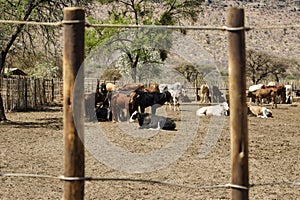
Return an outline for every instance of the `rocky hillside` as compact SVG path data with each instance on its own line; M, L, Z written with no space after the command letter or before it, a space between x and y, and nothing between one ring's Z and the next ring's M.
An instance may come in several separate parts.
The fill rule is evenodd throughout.
M228 8L233 6L243 8L245 9L245 25L252 28L254 29L249 31L246 34L246 49L254 49L258 51L263 51L269 54L287 58L300 60L300 1L274 1L215 1L211 0L211 4L207 3L202 14L200 14L197 24L203 26L203 25L216 26L218 27L226 25L226 12ZM226 70L227 66L227 44L227 36L226 32L214 31L203 31L191 32L188 33L205 48L211 55L218 64L220 68ZM289 70L289 78L293 78L300 79L300 72L296 67ZM278 29L268 29L268 27L279 27L277 26L283 27Z
M206 0L203 7L203 11L199 16L197 23L193 24L189 22L185 22L185 25L213 26L217 27L226 26L226 14L228 7L237 7L245 9L245 25L254 29L246 32L246 48L265 52L271 55L275 55L281 57L300 60L300 0L241 0L237 1L221 0ZM224 31L192 31L190 30L186 33L193 38L197 42L210 54L214 62L216 62L220 70L226 73L227 69L228 55L228 48L227 33ZM288 78L293 79L300 79L300 70L295 67L293 69L289 69L288 74L289 72ZM103 10L108 10L108 6L101 8L94 9L96 18L106 18L107 12L103 12ZM276 29L268 29L268 27L280 27Z

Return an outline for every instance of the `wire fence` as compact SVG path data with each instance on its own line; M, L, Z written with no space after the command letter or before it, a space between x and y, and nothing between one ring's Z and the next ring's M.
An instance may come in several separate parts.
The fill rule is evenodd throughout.
M144 179L124 178L94 177L75 177L55 176L39 174L31 174L9 173L3 173L5 174L0 174L1 177L17 177L36 178L51 179L55 179L63 181L83 181L81 180L88 181L103 181L101 182L108 181L130 182L138 182L142 183L155 184L185 188L194 189L208 189L227 188L229 189L234 188L238 189L247 190L253 187L264 186L284 185L299 186L300 186L300 182L287 182L289 181L281 182L269 182L263 183L251 184L248 186L242 186L229 183L225 184L213 185L201 185L203 186L196 185L180 184L173 182L162 181L158 180Z
M46 22L26 21L4 20L0 20L0 24L15 24L32 25L37 26L35 25L46 26L52 26L61 27L65 24L69 24L84 23L86 27L101 28L126 28L130 29L135 28L161 29L172 29L176 30L181 29L192 30L196 30L223 31L237 31L244 30L248 31L257 30L261 30L282 29L299 29L300 25L296 24L288 25L266 26L260 26L252 27L254 26L242 27L238 27L216 26L184 26L162 25L144 25L122 24L103 24L91 23L87 21L74 20L70 21L63 20L58 22Z
M7 173L1 173L0 176L3 177L20 177L37 178L58 179L62 181L76 181L80 180L89 181L122 181L137 182L153 184L167 185L172 186L189 188L196 189L203 189L226 188L233 188L247 190L252 187L260 186L275 185L285 185L300 186L300 182L277 182L263 183L251 184L248 186L243 186L231 184L211 185L202 186L181 184L156 180L144 179L118 178L113 178L79 177L70 177L58 176L31 174ZM222 31L238 31L242 30L249 31L255 30L286 29L288 28L299 29L300 25L291 25L275 26L253 27L235 27L235 28L224 26L219 27L215 26L168 26L146 25L138 25L108 24L92 24L85 21L85 27L102 28L143 28L178 29L199 30ZM0 20L0 24L19 24L30 25L53 26L60 27L66 24L83 23L83 21L73 20L75 21L65 21L65 20L58 22L46 22L24 21ZM39 101L37 97L35 97L35 101ZM35 91L38 87L35 85ZM11 94L15 92L6 92ZM17 83L18 87L21 85ZM22 96L24 94L17 94ZM25 85L27 81L24 81ZM45 82L42 81L44 85ZM2 82L2 87L4 84ZM41 91L46 91L42 89ZM36 83L36 81L33 82Z

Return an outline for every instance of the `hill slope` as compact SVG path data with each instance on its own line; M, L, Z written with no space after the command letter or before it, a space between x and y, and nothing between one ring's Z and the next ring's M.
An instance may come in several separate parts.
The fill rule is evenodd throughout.
M263 51L269 54L292 59L299 59L300 49L300 10L298 6L300 1L254 1L250 2L228 1L213 1L213 3L206 5L202 14L199 15L199 20L196 25L202 25L216 26L218 27L226 25L226 12L229 6L234 6L246 9L245 10L245 26L255 28L246 33L246 49L254 49L258 51ZM199 31L191 33L191 30L189 33L208 51L219 65L221 70L227 68L228 50L227 33L219 31ZM289 70L290 76L299 79L299 69L295 67ZM276 29L265 29L270 26L274 27L279 26L284 28ZM291 28L291 26L299 26L296 28Z

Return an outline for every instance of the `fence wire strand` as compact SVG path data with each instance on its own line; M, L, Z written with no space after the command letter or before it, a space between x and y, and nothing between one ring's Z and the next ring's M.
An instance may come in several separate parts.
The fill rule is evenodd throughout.
M227 188L231 189L231 188L247 190L250 188L260 186L270 186L281 185L300 186L300 182L275 182L265 183L251 184L248 186L244 186L228 183L229 184L211 185L206 185L200 186L196 185L182 184L171 182L157 180L145 179L123 178L112 178L106 177L108 178L98 177L75 177L55 176L39 174L33 174L11 173L2 173L1 172L0 177L18 177L33 178L37 178L54 179L64 181L107 181L128 182L136 182L154 184L173 186L184 188L195 189L210 189Z
M284 29L288 28L293 29L298 29L300 28L300 24L282 25L272 26L268 26L246 27L236 27L218 26L220 27L214 26L181 26L159 25L145 25L123 24L94 24L87 21L75 20L64 20L56 22L46 22L28 21L6 20L0 20L0 24L16 24L31 25L52 26L57 26L61 27L65 24L85 23L86 28L87 27L98 28L138 28L159 29L174 29L197 30L207 30L214 31L212 30L221 31L238 31L243 30L247 31L254 30L263 30L280 29Z
M100 28L143 28L170 29L203 30L207 30L214 31L212 30L223 31L239 31L243 30L247 31L254 30L262 30L283 29L287 28L294 29L300 29L300 24L288 25L266 26L248 27L235 27L219 26L221 27L213 26L176 26L154 25L134 25L126 24L128 25L120 24L93 24L86 21L77 20L67 21L65 20L57 22L48 22L26 21L4 20L0 20L0 24L15 24L49 26L54 26L61 27L65 24L85 23L85 27ZM145 183L165 185L174 186L185 188L196 189L205 189L226 188L230 188L243 189L247 190L252 187L261 186L289 185L294 186L300 186L300 182L277 182L265 183L251 184L248 186L243 186L232 184L210 185L202 186L183 184L176 183L156 180L144 179L122 178L107 178L85 177L72 177L56 176L37 174L6 173L1 173L0 177L16 177L37 178L54 179L64 181L112 181L135 182L140 182Z

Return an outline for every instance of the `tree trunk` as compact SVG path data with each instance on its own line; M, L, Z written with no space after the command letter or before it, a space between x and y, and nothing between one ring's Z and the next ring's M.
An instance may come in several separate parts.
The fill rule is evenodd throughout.
M0 88L1 86L0 91L0 121L5 121L7 120L4 109L2 96L1 94L2 84L0 84ZM1 51L0 58L0 75L2 74L4 66L5 59L5 55L3 51Z
M0 91L0 121L6 121L7 120L4 109L2 96Z

